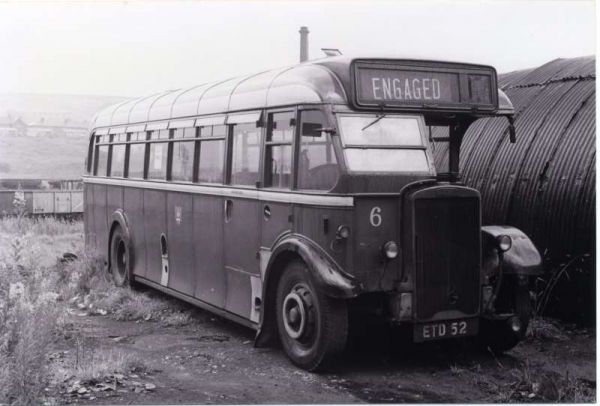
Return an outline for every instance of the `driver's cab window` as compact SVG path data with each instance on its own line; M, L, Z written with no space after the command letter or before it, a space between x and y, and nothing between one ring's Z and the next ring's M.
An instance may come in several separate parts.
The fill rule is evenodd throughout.
M298 163L298 188L309 190L328 190L333 188L337 182L339 175L339 169L332 142L329 132L322 131L322 129L328 126L325 115L321 111L315 110L300 111L301 134L299 146Z

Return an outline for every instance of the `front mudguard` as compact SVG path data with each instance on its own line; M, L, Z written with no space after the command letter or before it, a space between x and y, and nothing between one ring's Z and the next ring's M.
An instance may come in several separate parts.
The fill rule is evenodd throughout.
M345 299L356 297L362 290L362 286L354 277L343 271L339 265L323 250L314 242L300 235L291 234L282 238L275 244L271 254L266 269L264 286L268 286L275 273L282 271L277 266L278 261L283 253L287 254L294 253L301 258L308 268L317 285L326 295L334 298Z
M540 275L543 271L541 256L533 243L525 233L515 227L507 226L482 226L483 258L483 266L485 274L489 276L497 274L502 266L502 272L506 275L511 275L534 276ZM510 237L512 241L512 247L504 253L500 253L497 247L497 238L502 235L506 235Z
M509 319L515 315L520 318L526 330L531 311L531 300L529 296L529 287L530 277L539 275L543 272L541 256L531 240L521 230L508 226L482 226L484 284L490 284L493 288L493 294L490 301L484 304L483 317L494 323L498 323ZM506 252L501 252L498 246L498 239L502 234L510 237L512 242L511 247ZM521 331L518 334L521 338L525 331Z

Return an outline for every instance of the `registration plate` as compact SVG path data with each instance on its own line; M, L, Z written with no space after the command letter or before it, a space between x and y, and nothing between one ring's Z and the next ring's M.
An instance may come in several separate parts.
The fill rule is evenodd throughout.
M434 322L414 325L414 342L420 342L441 339L477 335L478 329L478 321L478 318L468 319Z

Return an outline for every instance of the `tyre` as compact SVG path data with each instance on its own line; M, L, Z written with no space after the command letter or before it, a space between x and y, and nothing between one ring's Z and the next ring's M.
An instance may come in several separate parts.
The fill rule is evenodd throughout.
M117 224L113 232L110 244L110 269L113 281L116 286L122 287L130 284L130 244L124 233L122 228Z
M293 261L286 266L277 286L276 309L277 323L280 340L287 356L295 365L309 371L314 371L325 368L345 348L348 332L348 313L346 301L331 298L326 296L316 287L305 263L298 261Z
M531 315L532 310L531 299L528 290L523 287L516 287L505 299L506 312L510 311L519 319L521 327L518 333L512 330L507 320L482 320L480 336L480 340L485 349L489 348L494 354L500 354L513 348L521 341L525 338Z

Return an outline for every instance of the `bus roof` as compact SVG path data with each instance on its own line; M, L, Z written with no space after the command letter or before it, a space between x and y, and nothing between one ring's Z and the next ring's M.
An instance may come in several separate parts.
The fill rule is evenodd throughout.
M351 101L348 96L351 90L350 67L353 61L366 58L353 58L346 56L338 56L309 61L295 65L245 76L232 78L222 81L202 84L191 88L172 90L129 100L109 107L98 113L91 122L91 129L103 127L117 126L188 117L288 105L318 103L347 104ZM511 101L499 90L500 109L512 109ZM400 62L405 60L395 59Z

